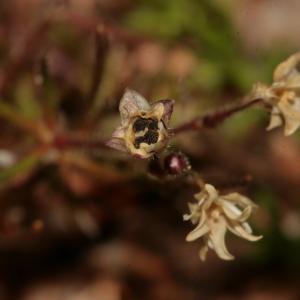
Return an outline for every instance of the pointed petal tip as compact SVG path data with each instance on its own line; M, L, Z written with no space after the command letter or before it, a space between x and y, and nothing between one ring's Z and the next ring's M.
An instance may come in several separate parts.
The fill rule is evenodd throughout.
M184 214L183 216L183 220L186 221L190 220L191 216L187 214Z
M290 136L295 133L299 126L299 124L297 127L289 128L285 127L284 131L284 135L286 136Z
M230 255L221 257L220 258L226 261L231 261L235 259L236 258L232 255L228 256Z
M259 235L259 236L252 235L253 239L252 237L252 240L249 241L253 241L253 242L261 240L263 237L263 235Z
M170 121L172 115L175 102L176 101L171 99L167 99L165 100L160 100L156 102L155 102L154 106L157 105L163 105L163 109L162 118L166 126L167 124L167 127Z
M126 88L122 97L119 104L119 109L121 116L122 124L124 124L128 119L136 114L140 111L146 111L150 109L150 106L147 100L141 95L137 92L131 89L127 88Z
M188 242L192 242L196 240L197 238L193 232L191 232L186 236L185 240Z
M105 145L113 149L124 152L127 152L125 144L123 140L118 138L114 138L114 137L105 142Z
M116 128L112 134L112 138L117 138L121 139L124 138L125 134L125 131L123 127L121 126L120 126Z

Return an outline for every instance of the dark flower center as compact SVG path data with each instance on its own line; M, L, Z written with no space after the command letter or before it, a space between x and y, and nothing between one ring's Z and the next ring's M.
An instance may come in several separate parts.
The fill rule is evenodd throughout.
M135 148L139 149L141 143L145 143L149 145L157 143L159 137L158 128L158 120L149 118L139 118L134 122L133 126L133 130L136 134L137 133L145 131L145 135L137 137L136 136L134 144Z
M158 130L158 121L154 119L148 118L149 119L144 118L140 118L136 120L133 125L133 131L136 132L140 132L146 129L146 128L152 130Z

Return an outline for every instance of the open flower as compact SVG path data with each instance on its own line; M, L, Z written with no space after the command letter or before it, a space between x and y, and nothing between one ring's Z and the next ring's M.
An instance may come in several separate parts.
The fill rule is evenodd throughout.
M205 261L207 252L209 248L215 251L220 258L226 260L230 260L234 259L227 249L225 242L225 235L228 230L240 237L250 241L256 241L262 238L262 236L256 236L252 234L251 228L246 221L250 216L255 205L250 199L238 193L231 193L227 195L219 195L218 191L210 184L205 184L204 189L199 193L195 195L197 202L195 203L189 203L190 214L184 215L184 220L190 220L193 224L197 224L196 228L189 233L186 238L187 241L193 241L201 237L204 244L199 253L200 259Z
M279 64L275 70L273 76L273 84L269 87L259 83L253 87L253 97L263 99L267 104L272 106L270 123L267 129L269 130L284 125L284 131L285 135L291 135L299 128L300 124L300 52L291 56L286 60Z
M163 100L155 102L151 105L138 93L132 90L126 90L124 95L120 102L119 107L121 118L121 125L114 131L111 139L107 143L107 145L118 150L125 151L135 156L142 158L149 158L155 153L162 151L166 147L169 138L168 125L173 110L174 100Z

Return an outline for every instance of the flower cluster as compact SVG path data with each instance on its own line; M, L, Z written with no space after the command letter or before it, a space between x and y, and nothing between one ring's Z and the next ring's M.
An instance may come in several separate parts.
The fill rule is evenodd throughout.
M225 195L219 195L218 191L210 184L205 184L204 189L199 193L195 195L196 203L189 203L190 214L184 215L184 220L190 220L193 224L197 224L196 228L189 233L186 238L187 241L193 241L201 237L204 244L199 253L200 259L205 260L209 248L215 251L220 258L226 260L230 260L234 259L227 249L225 242L225 235L228 230L240 237L250 241L256 241L262 238L262 236L256 236L252 234L251 228L246 221L250 216L255 205L250 199L238 193L233 193Z
M149 158L154 154L161 151L166 147L169 138L168 125L173 110L174 100L161 100L149 105L146 99L136 92L132 90L127 90L120 102L119 109L121 117L121 125L114 132L111 139L107 143L107 145L118 150L127 152L139 158Z
M247 221L256 205L248 198L238 193L232 193L222 196L211 184L200 184L200 186L204 185L202 191L195 195L196 202L189 204L190 213L184 215L184 220L189 220L197 226L185 237L188 242L201 238L203 245L199 252L200 260L205 260L209 249L213 249L221 259L231 260L235 257L228 251L225 241L227 230L235 235L250 241L257 241L263 237L254 235ZM174 100L161 100L150 105L144 97L132 90L127 90L120 102L119 109L121 117L121 124L113 133L112 138L108 141L107 145L118 150L124 151L136 157L147 158L161 154L168 144L170 137L177 130L169 130L169 124L174 104ZM273 76L273 83L269 86L259 83L254 86L250 96L250 103L256 103L262 100L267 107L271 107L271 116L268 130L284 125L284 135L292 135L300 126L300 52L293 55L276 67ZM190 164L183 154L177 153L172 153L164 157L162 166L166 173L173 175L182 174L190 170ZM223 116L230 116L232 112L241 111L239 106L220 114L210 115L210 119L223 120ZM186 130L199 128L198 124L202 124L205 116L178 128ZM244 105L241 108L249 107Z
M269 130L284 125L284 135L292 135L300 126L300 52L291 56L286 60L279 64L275 70L273 76L273 84L269 86L259 83L254 86L252 93L252 97L262 99L264 102L272 107L270 123L267 129Z

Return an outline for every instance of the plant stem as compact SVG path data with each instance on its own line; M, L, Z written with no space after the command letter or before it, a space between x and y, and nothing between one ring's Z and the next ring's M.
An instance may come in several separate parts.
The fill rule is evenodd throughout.
M231 106L226 108L207 113L202 116L199 116L190 121L179 126L171 130L171 134L176 135L183 132L190 131L194 131L203 129L208 128L213 128L217 126L229 117L234 114L258 103L261 102L261 99L250 99L252 100L247 100Z
M101 149L105 148L110 149L106 146L106 142L105 140L101 140L98 138L79 136L71 135L73 136L67 135L60 135L56 136L53 142L54 147L60 150L73 149L88 149L90 150Z

